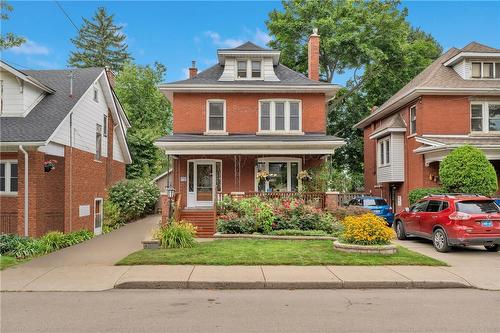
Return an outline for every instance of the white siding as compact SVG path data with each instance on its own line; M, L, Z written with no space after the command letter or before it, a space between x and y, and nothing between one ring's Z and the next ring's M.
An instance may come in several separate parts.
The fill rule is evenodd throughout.
M86 92L78 102L73 111L73 147L94 154L96 151L96 124L103 126L103 115L109 113L104 94L103 95L101 85L97 83L99 93L98 102L93 101L93 86ZM51 141L65 145L70 145L70 136L69 115L63 122ZM102 141L102 156L107 157L107 138L103 136Z
M1 70L0 80L2 80L2 93L1 97L2 101L2 116L23 116L29 112L45 95L44 91L37 87L29 83L22 81L18 81L14 75L6 71Z
M39 88L25 82L24 85L23 93L23 97L24 111L28 113L36 106L36 104L42 100L45 95L45 92Z
M232 57L227 57L225 61L224 71L218 81L235 81L236 75L236 58ZM273 63L271 57L262 58L262 75L264 81L279 81L279 80L275 73Z
M226 58L225 61L224 70L220 78L219 77L219 81L234 81L236 76L235 68L236 66L236 59L234 58Z
M45 146L40 146L42 147L38 148L38 151L43 152L47 154L57 156L64 157L65 155L64 151L64 147L63 145L52 142L50 142Z
M465 73L465 64L466 64L465 60L456 64L453 68L461 77L465 79L466 78Z
M117 136L116 129L114 129L113 132L113 159L117 161L123 162L125 161L124 158L123 154L122 149L120 146Z
M270 58L264 58L263 61L263 73L264 81L279 81L279 80L275 73L273 64L272 59L272 58L268 57Z
M392 133L390 136L390 164L385 166L380 166L379 162L380 154L378 142L376 146L377 148L377 183L400 182L404 181L404 133Z
M467 79L472 77L472 65L470 61L464 61L464 78L466 78Z

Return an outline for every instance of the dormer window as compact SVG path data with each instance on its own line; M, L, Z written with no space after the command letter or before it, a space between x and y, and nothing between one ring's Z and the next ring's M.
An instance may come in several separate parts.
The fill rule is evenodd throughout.
M472 62L471 64L472 70L471 77L480 79L481 78L487 79L500 78L500 63L488 62L482 62L476 61L478 62Z
M241 59L243 60L237 60L237 79L260 79L262 76L262 69L261 71L262 64L261 60Z

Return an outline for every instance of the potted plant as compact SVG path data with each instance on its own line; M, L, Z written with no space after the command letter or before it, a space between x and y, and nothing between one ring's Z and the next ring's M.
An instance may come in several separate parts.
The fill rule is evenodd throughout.
M45 172L49 172L55 169L55 166L57 162L56 160L47 160L49 161L44 161L43 166L44 164L44 170Z
M265 170L259 170L257 173L256 178L260 181L268 181L270 178L269 173Z
M301 181L311 181L312 179L311 175L309 174L307 170L303 170L299 172L297 176L297 179Z

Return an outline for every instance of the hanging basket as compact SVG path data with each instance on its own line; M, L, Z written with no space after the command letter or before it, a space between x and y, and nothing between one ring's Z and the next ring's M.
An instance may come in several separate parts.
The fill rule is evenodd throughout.
M49 172L55 169L55 166L57 162L56 160L48 160L43 163L44 169L45 172Z

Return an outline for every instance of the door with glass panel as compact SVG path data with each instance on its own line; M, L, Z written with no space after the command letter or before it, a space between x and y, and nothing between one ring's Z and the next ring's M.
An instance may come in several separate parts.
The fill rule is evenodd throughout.
M222 187L221 170L222 165L220 160L192 160L188 162L188 180L187 207L197 207L212 206L216 199L217 192L220 192Z

